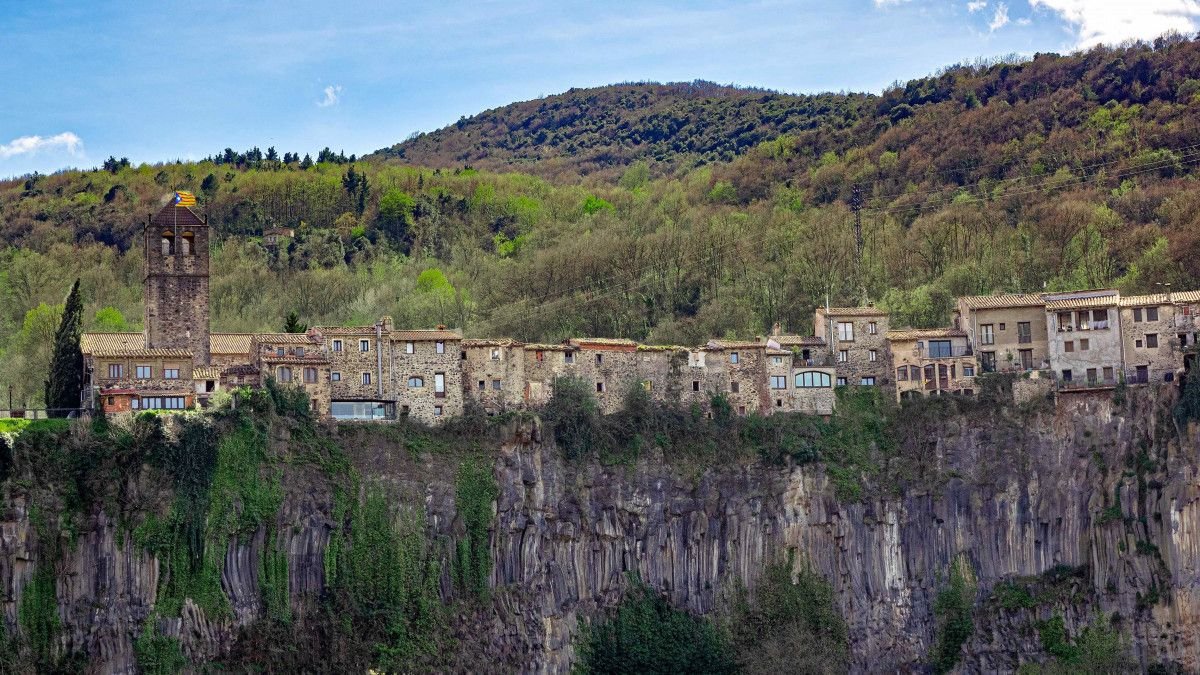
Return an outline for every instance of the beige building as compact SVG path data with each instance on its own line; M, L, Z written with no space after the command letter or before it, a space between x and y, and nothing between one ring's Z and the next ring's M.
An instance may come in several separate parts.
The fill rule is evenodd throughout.
M886 339L888 327L888 315L882 309L867 307L818 308L815 313L814 326L816 337L825 343L837 374L836 385L882 386L890 389L892 385L889 346Z
M891 344L895 377L897 400L919 395L940 395L950 393L969 395L975 394L974 380L979 366L974 352L969 345L967 332L956 328L935 329L905 329L888 331L887 336Z
M1194 357L1198 328L1196 318L1200 303L1200 292L1188 292L1133 296L1122 296L1119 303L1121 336L1123 343L1126 382L1133 383L1174 382L1186 367L1185 358L1190 354Z
M1062 388L1114 387L1123 377L1124 352L1119 307L1120 296L1116 290L1091 290L1044 294L1050 367Z
M479 404L488 415L523 406L526 401L527 392L525 372L525 345L510 339L465 339L460 343L462 375L465 400ZM542 361L545 361L545 351L540 349Z
M976 351L981 372L1019 372L1049 368L1049 342L1046 327L1045 303L1040 294L1002 294L986 296L967 296L958 299L955 325L967 333L968 345Z

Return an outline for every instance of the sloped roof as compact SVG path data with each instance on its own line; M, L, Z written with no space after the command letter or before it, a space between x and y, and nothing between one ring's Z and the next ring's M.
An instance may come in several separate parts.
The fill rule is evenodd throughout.
M790 346L794 345L805 346L824 346L826 343L824 339L816 336L782 335L777 335L768 337L783 346Z
M107 353L132 349L144 349L144 337L142 332L95 332L95 333L82 333L80 342L82 354L95 354L98 350Z
M1143 306L1164 305L1178 303L1189 303L1200 302L1200 291L1181 291L1168 294L1163 293L1133 296L1122 296L1120 300L1120 306Z
M490 338L473 338L471 339L462 339L461 344L462 348L477 347L520 347L524 344L509 338L500 338L496 339Z
M251 349L251 345L253 334L247 333L212 333L209 337L210 354L248 354Z
M743 341L723 340L710 340L705 346L711 349L723 350L728 349L753 349L766 348L766 342Z
M1046 303L1046 311L1053 311L1065 309L1099 308L1117 305L1120 298L1119 290L1111 289L1089 289L1085 290L1041 294Z
M193 368L192 375L192 380L214 380L219 379L221 370L219 367L207 366L201 367Z
M266 344L270 345L279 344L308 344L319 343L323 340L318 336L305 333L262 333L253 335L253 339L259 344Z
M624 338L603 338L581 337L569 339L571 343L583 345L586 344L598 345L619 346L636 347L637 343L633 340Z
M135 349L99 350L93 353L93 356L100 357L124 357L175 358L192 358L192 354L189 350L174 348L140 348Z
M879 308L870 306L864 307L832 307L828 308L822 307L818 307L816 311L827 316L886 316L887 312Z
M170 227L207 227L207 223L189 207L176 206L169 203L151 218L151 223L157 226Z
M657 352L680 351L689 351L689 348L677 345L649 345L639 344L636 349L640 352Z
M527 343L523 345L526 351L561 351L566 352L577 350L573 345L566 344Z
M887 331L886 336L888 340L897 341L928 339L961 337L965 338L967 335L965 331L954 328L937 328L933 329L899 329Z
M959 299L968 309L996 309L1026 307L1041 307L1045 305L1045 301L1041 294L1010 294L1001 294L977 296L965 296Z
M415 341L454 341L461 340L462 336L455 332L447 330L427 329L429 330L395 330L390 333L392 340Z

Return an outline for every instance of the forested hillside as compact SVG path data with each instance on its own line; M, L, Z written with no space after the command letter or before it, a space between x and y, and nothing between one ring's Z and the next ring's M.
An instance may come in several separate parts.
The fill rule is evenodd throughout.
M373 321L384 313L413 328L445 323L475 334L556 341L569 335L628 336L647 341L695 344L713 336L752 336L779 320L791 331L808 332L816 304L875 301L895 312L894 324L935 325L948 320L953 295L1117 285L1127 292L1200 287L1200 199L1195 166L1200 154L1200 42L1175 39L1148 45L949 69L872 96L799 97L698 86L619 85L499 109L353 164L326 152L314 163L271 152L221 153L208 162L133 167L113 159L104 168L0 181L0 388L13 383L17 401L37 402L59 304L73 279L82 276L89 328L140 329L141 306L139 230L171 189L193 189L219 238L213 253L212 314L214 331L278 329L290 310L311 325ZM272 225L296 226L296 238L278 252L263 248L259 234ZM860 237L851 210L857 184L862 207ZM441 168L403 165L404 159L445 165Z

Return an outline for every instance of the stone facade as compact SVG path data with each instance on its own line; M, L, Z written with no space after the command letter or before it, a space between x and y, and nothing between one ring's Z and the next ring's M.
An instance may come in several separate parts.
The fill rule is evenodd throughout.
M1124 360L1120 318L1118 292L1100 290L1050 294L1045 294L1050 368L1063 386L1088 388L1098 386L1113 386L1121 380Z
M253 364L261 380L270 377L280 385L300 388L306 393L311 411L318 415L324 415L330 410L331 400L330 364L323 339L314 331L304 334L279 333L271 334L258 334L253 336L252 347Z
M1045 302L1038 294L1007 294L991 296L969 296L958 299L955 326L966 332L969 346L976 351L982 372L1020 372L1049 367L1049 348L1045 314Z
M968 343L968 334L964 331L952 328L944 329L894 330L888 332L887 337L890 343L896 382L896 395L898 399L921 395L941 395L951 393L974 395L974 380L979 367L974 353Z
M209 229L206 222L188 208L168 205L148 220L144 230L144 319L146 348L184 349L190 352L197 363L209 364Z
M385 336L386 353L391 355L390 363L385 358L384 391L386 398L396 402L398 413L429 424L440 423L453 416L461 415L463 411L463 386L460 343L461 337L455 333L440 329L423 331L419 330L393 331Z
M1142 383L1174 381L1184 368L1184 350L1190 345L1195 345L1196 328L1191 304L1171 302L1165 294L1122 297L1119 304L1121 336L1126 370L1126 382Z
M526 401L527 391L525 371L526 351L525 346L512 340L463 340L460 346L463 387L465 399L480 405L487 413L491 414L522 406ZM548 355L546 350L535 350L533 357L540 363L545 363Z
M850 385L881 386L889 391L893 389L889 350L886 335L889 325L887 313L874 307L844 307L840 308L818 308L815 313L814 328L817 337L826 343L840 383Z
M131 349L120 351L100 351L91 355L93 381L98 389L98 406L106 412L122 412L147 409L189 409L194 401L192 354L185 349L154 349Z

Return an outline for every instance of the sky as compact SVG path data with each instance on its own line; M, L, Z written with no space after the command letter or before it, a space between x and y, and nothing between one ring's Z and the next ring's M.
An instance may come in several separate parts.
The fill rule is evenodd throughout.
M1200 0L809 0L576 2L571 0L396 2L242 2L80 2L0 0L0 177L97 166L111 155L137 163L200 159L228 147L315 153L324 146L361 155L491 108L582 87L630 81L688 81L699 79L799 93L827 91L881 91L892 83L926 75L948 64L1015 53L1068 52L1098 44L1152 38L1172 30L1187 34L1200 30Z

